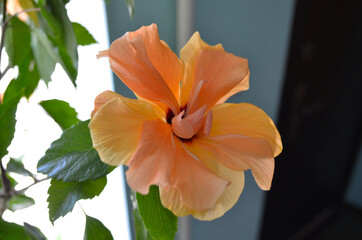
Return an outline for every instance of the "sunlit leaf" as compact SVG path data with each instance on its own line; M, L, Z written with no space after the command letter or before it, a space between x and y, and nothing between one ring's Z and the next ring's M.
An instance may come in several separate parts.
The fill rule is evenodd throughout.
M147 195L144 195L137 193L137 200L139 212L145 226L151 235L155 240L173 240L177 231L177 218L172 212L162 206L159 194L159 190L157 186L151 186Z
M35 204L35 201L31 198L24 195L15 195L7 202L7 206L9 210L14 212L14 211L26 208Z
M31 225L27 223L24 223L24 226L27 232L30 237L31 240L46 240L46 238L43 234L38 228Z
M53 222L60 217L64 216L72 210L77 200L84 199L90 199L100 194L104 188L107 182L106 176L93 181L89 180L84 182L64 182L54 179L52 179L50 187L48 191L49 196L47 200L49 204L48 206L49 210L49 218L51 222Z
M84 236L84 240L100 240L98 239L107 240L113 240L113 238L111 232L104 226L102 222L92 217L86 215L86 224Z
M75 87L77 83L75 83L78 72L78 63L77 42L71 21L69 19L63 0L48 0L38 3L42 10L42 15L46 18L47 22L50 26L54 32L54 36L50 35L52 42L56 45L58 49L58 53L61 59L60 63L74 85Z
M30 52L30 42L31 38L30 29L27 24L23 22L16 17L13 17L8 24L5 37L5 48L9 58L9 63L11 66L20 65L24 60Z
M11 142L13 138L15 130L15 122L16 124L15 114L17 109L17 105L22 95L22 92L10 92L5 91L3 102L0 106L0 159L7 154L7 149Z
M88 31L87 29L80 24L75 22L72 22L73 27L74 31L77 41L78 44L84 46L92 44L97 43L97 42L93 37Z
M27 233L24 227L16 224L14 223L7 222L3 220L0 217L0 239L3 240L31 240L30 236Z
M46 152L45 156L41 158L38 164L38 171L58 180L67 181L80 181L93 180L107 175L107 174L115 168L105 164L101 161L97 152L92 146L92 142L88 126L89 121L81 121L76 125L71 128L64 131L60 138L52 143L50 148Z
M55 68L55 64L61 61L54 47L44 32L40 30L35 28L32 32L31 37L32 41L31 42L32 49L34 57L36 63L41 77L47 85L51 80L51 76Z
M44 109L58 124L63 130L69 128L79 122L79 120L77 117L77 113L74 108L70 107L69 103L60 100L54 99L50 100L46 100L39 103Z
M24 176L28 176L33 177L33 175L30 171L26 169L21 161L21 160L11 158L7 165L6 170L7 172L11 172L19 174Z

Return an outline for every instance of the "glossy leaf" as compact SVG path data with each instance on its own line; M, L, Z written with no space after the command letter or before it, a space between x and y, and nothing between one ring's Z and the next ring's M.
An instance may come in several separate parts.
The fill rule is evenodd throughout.
M30 52L30 44L31 38L30 29L27 24L23 22L16 17L13 17L8 24L8 25L5 37L5 48L9 58L9 63L11 66L20 65L24 60Z
M3 240L31 240L30 236L27 233L24 227L16 224L14 223L7 222L3 220L0 217L0 239Z
M104 226L102 222L92 217L86 215L86 223L84 236L84 240L100 240L98 239L107 240L113 240L113 238L111 232Z
M132 191L131 195L131 199L133 207L132 215L133 217L134 227L136 236L136 240L153 240L150 234L145 227L139 212L138 205L137 207L136 193Z
M38 163L38 172L46 174L50 177L65 181L80 181L93 180L107 175L107 174L115 168L105 164L101 161L97 152L92 146L92 142L88 126L89 120L87 121L81 121L76 125L71 128L64 131L60 138L52 143L50 148L46 152L45 156L40 159Z
M35 204L35 201L31 198L24 195L14 195L7 203L7 205L9 210L14 212L14 211L26 208L31 206Z
M159 190L157 186L151 186L147 195L144 195L137 193L137 200L139 212L145 226L155 240L173 240L177 231L177 218L172 212L162 206L159 194Z
M74 108L71 107L67 102L55 99L51 99L53 100L46 100L39 103L44 109L58 124L63 130L69 128L79 122L79 120L77 117L77 113Z
M53 222L60 217L64 216L72 210L77 200L84 199L91 199L94 197L99 195L103 190L107 182L106 176L98 179L94 181L90 180L83 182L63 182L52 178L51 185L48 191L49 196L47 200L49 204L48 206L49 210L49 218L51 222Z
M25 229L30 237L31 240L45 240L47 239L43 234L38 228L31 225L27 223L24 223L24 225Z
M32 31L31 38L31 43L32 49L34 56L35 61L39 71L40 76L45 82L47 85L51 80L51 76L55 68L55 64L61 61L54 47L44 32L36 28Z
M84 46L92 44L97 43L97 42L93 37L88 31L87 29L80 24L75 22L72 22L72 24L77 41L78 44L82 46Z
M28 176L33 177L33 175L30 171L26 169L21 161L21 160L11 158L7 165L6 171L11 172L19 174L24 176Z

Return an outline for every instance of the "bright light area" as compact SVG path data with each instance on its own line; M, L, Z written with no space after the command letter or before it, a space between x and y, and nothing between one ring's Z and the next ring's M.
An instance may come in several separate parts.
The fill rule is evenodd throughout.
M10 157L20 157L24 155L23 162L28 169L35 173L37 161L41 158L52 141L56 140L61 135L61 130L57 125L38 104L41 100L54 99L65 100L76 109L81 120L89 119L95 97L104 90L113 89L108 59L96 60L97 51L108 49L108 37L105 13L104 0L92 0L85 2L81 0L72 0L67 6L71 20L79 23L86 27L99 43L79 48L79 71L76 90L60 66L57 66L48 88L42 81L29 101L22 99L18 107L16 133L14 140L9 149ZM34 206L14 212L6 211L3 216L5 220L22 224L26 222L41 229L45 236L49 239L75 240L83 238L85 223L85 217L83 210L88 215L99 219L112 233L114 239L125 240L131 239L130 235L124 182L121 169L117 167L107 178L108 182L106 187L99 197L89 200L83 200L76 204L72 212L56 221L54 226L49 222L47 203L47 190L51 181L45 181L30 188L25 194L34 199L36 203ZM8 76L0 83L0 92L4 91L6 83L16 75L17 69L8 72ZM16 179L22 184L16 189L20 189L32 183L31 179L16 175ZM40 180L46 176L39 176ZM6 66L6 58L3 65Z

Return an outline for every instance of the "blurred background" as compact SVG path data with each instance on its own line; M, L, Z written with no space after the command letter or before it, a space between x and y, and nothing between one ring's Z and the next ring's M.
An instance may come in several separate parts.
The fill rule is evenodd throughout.
M111 42L128 31L133 31L144 25L154 23L158 25L160 36L177 53L194 31L199 31L203 40L210 44L222 43L226 51L248 59L251 73L250 82L250 90L238 94L230 99L229 102L249 102L263 109L277 124L283 140L284 149L281 155L276 158L276 169L271 191L262 193L248 171L244 191L236 205L222 217L212 222L203 222L190 218L183 218L180 222L178 240L255 239L362 239L362 85L362 2L358 0L276 0L272 1L260 0L173 0L136 0L134 16L131 20L122 0L108 0L106 6L109 34L109 38ZM115 75L114 84L116 91L128 97L133 96Z

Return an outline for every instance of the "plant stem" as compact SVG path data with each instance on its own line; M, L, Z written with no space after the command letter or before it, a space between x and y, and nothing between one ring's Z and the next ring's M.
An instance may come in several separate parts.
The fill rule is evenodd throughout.
M3 166L2 161L0 158L0 162L1 178L2 182L5 190L3 195L1 199L0 200L0 217L1 217L3 213L7 208L7 204L6 206L7 201L14 195L13 187L12 189L11 183L6 174L6 171L4 167Z
M0 50L0 67L1 67L1 63L2 49L3 51L5 37L6 29L5 22L6 24L6 10L7 0L3 0L2 19L1 29ZM3 74L1 72L1 68L0 69L0 75L3 76Z
M48 177L43 179L37 180L33 183L26 187L18 191L15 191L16 196L17 195L22 194L29 188L37 184L46 180L47 180L51 179Z

